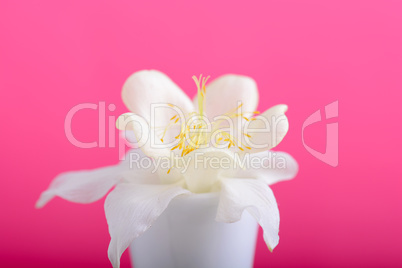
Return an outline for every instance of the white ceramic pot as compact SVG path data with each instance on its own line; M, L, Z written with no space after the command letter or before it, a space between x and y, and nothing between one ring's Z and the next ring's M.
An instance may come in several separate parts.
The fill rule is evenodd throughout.
M218 193L209 193L178 197L173 200L165 211L148 231L134 241L130 247L130 255L134 268L250 268L253 264L258 228L256 221L245 210L241 220L235 223L220 223L215 221L219 197Z

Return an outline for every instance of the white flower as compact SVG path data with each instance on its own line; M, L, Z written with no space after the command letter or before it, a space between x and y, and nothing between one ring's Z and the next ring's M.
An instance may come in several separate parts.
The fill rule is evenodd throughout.
M279 181L293 178L297 174L298 166L295 160L287 153L267 151L279 143L288 131L288 120L284 114L287 109L287 105L277 105L254 118L258 97L256 83L248 77L233 75L225 75L206 85L207 79L194 78L199 91L193 103L181 89L162 73L154 70L134 73L126 82L122 90L123 101L132 113L122 115L118 120L118 128L133 131L138 141L139 149L131 151L144 157L150 157L154 160L165 158L170 160L168 168L158 167L158 172L152 172L152 168L130 168L129 157L117 165L94 170L64 173L55 178L47 191L43 192L37 203L37 207L42 207L56 195L72 202L89 203L99 199L115 186L105 200L105 212L111 238L108 254L113 267L120 267L120 257L133 240L147 230L166 208L171 200L180 195L217 191L221 192L216 221L231 223L240 220L242 213L245 209L256 219L263 229L265 242L271 251L279 242L279 212L275 198L269 186ZM255 165L241 165L241 159L245 159L248 153ZM281 160L282 165L266 165L273 158ZM152 104L164 104L165 108L150 110ZM212 158L222 162L218 168L212 165ZM200 154L207 165L197 166ZM265 129L268 123L270 131L258 132L254 129ZM187 163L186 167L181 166L179 159ZM251 135L245 130L255 130ZM234 120L232 125L227 118Z

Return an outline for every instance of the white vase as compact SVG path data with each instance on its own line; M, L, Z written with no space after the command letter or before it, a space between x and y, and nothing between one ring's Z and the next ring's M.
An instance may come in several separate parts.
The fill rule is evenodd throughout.
M215 221L219 197L218 193L208 193L179 197L173 200L165 211L157 220L149 230L135 240L130 247L130 254L133 266L139 268L250 268L253 264L258 228L256 221L245 210L241 220L235 223L220 223Z

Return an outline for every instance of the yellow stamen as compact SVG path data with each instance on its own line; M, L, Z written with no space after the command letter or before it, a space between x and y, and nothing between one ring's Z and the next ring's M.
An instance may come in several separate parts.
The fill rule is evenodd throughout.
M174 146L171 150L172 150L172 151L179 147L179 145Z
M197 149L209 144L213 138L212 134L221 129L221 124L226 120L217 120L211 123L205 123L203 119L206 96L206 84L210 76L204 78L201 74L199 77L194 76L192 77L197 87L198 111L196 112L192 112L186 115L187 118L193 117L194 122L185 122L181 121L181 129L179 134L174 138L178 140L177 145L171 148L172 151L178 149L181 151L181 155L182 157ZM245 150L242 148L251 149L250 147L243 145L240 141L235 143L235 139L229 132L223 131L218 134L217 143L220 144L224 142L228 143L227 148L238 147L241 152ZM248 118L244 115L252 114L249 112L243 112L239 109L244 105L241 102L237 107L224 114L230 118L241 118L249 121L257 120L253 117ZM162 143L167 130L168 129L179 122L179 115L174 115L170 120L172 121L166 128L161 139ZM241 133L250 139L252 137L246 133ZM257 110L251 113L253 114L260 114ZM176 107L172 104L167 104L171 107ZM209 131L210 128L213 131Z

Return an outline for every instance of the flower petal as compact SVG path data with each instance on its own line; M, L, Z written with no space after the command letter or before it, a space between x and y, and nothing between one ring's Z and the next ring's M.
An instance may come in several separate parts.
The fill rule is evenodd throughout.
M156 132L156 128L151 126L146 120L136 114L132 113L124 113L118 117L116 123L116 127L124 133L132 133L131 140L133 142L135 138L135 143L129 146L140 148L147 156L155 158L164 157L169 157L170 153L170 148L172 147L171 142L164 143L161 136ZM176 136L179 133L175 132ZM175 134L171 134L170 137L174 135Z
M167 76L161 72L154 70L142 70L131 75L126 81L122 90L122 97L123 101L129 110L138 115L143 117L148 122L152 122L154 127L165 127L169 122L171 117L178 113L171 107L166 106L166 104L170 104L179 107L184 114L186 114L194 110L194 106L188 96ZM161 104L165 104L164 108L158 106L158 108L153 108L151 104L159 105ZM154 110L155 117L154 115L151 121L151 108Z
M230 223L235 222L241 219L242 214L245 209L255 218L262 228L264 233L263 236L266 243L271 252L277 245L279 241L279 212L275 198L271 189L262 181L250 179L224 179L222 183L221 195L216 220L220 222L225 222Z
M42 193L36 204L36 208L41 208L56 196L58 196L69 201L79 203L90 203L98 200L104 196L117 182L124 179L132 181L133 174L142 178L149 183L153 180L155 180L155 174L150 174L150 170L142 169L133 170L130 168L129 157L130 154L142 154L140 150L133 150L126 157L126 161L121 161L118 165L105 167L91 170L73 171L60 174L54 179L47 190Z
M159 217L166 208L172 199L179 195L186 194L190 192L177 185L146 185L126 183L122 183L117 185L115 189L107 196L105 203L105 212L111 238L108 251L109 258L112 264L115 268L120 266L120 258L122 254L131 243L136 238L150 228L155 220Z
M172 148L177 141L175 138L180 132L180 124L185 123L187 115L194 110L194 106L186 94L166 75L156 70L144 70L135 73L128 78L123 87L122 92L123 103L133 112L124 114L119 117L117 127L121 130L127 131L132 130L134 133L139 146L144 152L148 156L156 158L161 156L165 157L169 156L169 148Z
M263 181L269 185L285 180L289 180L295 177L298 171L298 164L294 158L287 153L283 152L265 151L266 152L261 152L244 156L245 157L249 157L245 163L246 164L245 168L239 168L238 172L236 173L236 177L249 178L253 178L258 179Z
M256 110L258 103L258 91L256 83L251 77L229 74L228 75L224 75L214 80L206 86L206 94L205 111L210 121L212 121L214 117L222 115L232 110L232 111L239 106L240 102L242 103L242 110L245 112L251 113ZM197 110L198 104L197 97L195 97L193 102Z
M158 177L162 183L167 184L175 183L184 178L177 169L173 168L174 164L174 156L175 152L170 149L178 143L176 139L176 144L168 143L164 143L158 138L156 138L156 134L153 127L152 129L146 122L140 122L146 120L138 120L137 115L130 113L125 113L119 117L116 124L118 129L127 129L121 132L124 137L126 133L132 133L131 140L132 141L136 140L134 144L130 143L130 146L138 148L147 156L152 157L153 169L157 170ZM132 123L125 124L130 121L129 117L133 117ZM122 126L126 124L123 128Z
M289 128L289 123L285 113L287 110L287 105L277 105L272 107L260 115L256 117L256 120L247 122L245 131L250 135L251 135L251 139L246 142L247 146L251 147L251 150L248 152L254 153L268 150L278 145L283 139L287 133Z

